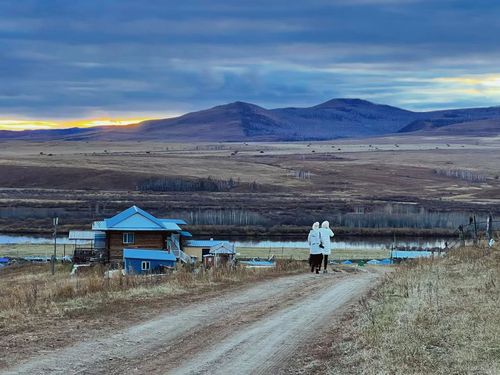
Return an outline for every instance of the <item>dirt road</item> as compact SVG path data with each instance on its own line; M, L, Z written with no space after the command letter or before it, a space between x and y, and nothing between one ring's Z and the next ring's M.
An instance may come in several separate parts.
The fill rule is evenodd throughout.
M342 274L334 273L323 275L301 274L260 282L241 290L224 292L218 297L167 311L154 319L128 328L107 337L100 337L36 357L5 370L1 374L155 374L267 374L282 371L286 368L286 358L293 356L297 347L308 341L314 342L315 333L351 302L366 292L380 274L375 272L362 272L354 274Z

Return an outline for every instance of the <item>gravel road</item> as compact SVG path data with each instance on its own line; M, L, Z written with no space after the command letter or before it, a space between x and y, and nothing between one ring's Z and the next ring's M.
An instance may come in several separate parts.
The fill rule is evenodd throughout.
M218 296L180 308L167 310L154 319L133 326L106 337L97 337L29 360L6 369L1 374L160 374L266 374L278 372L286 368L286 359L294 355L297 347L315 339L315 332L343 310L349 303L363 295L381 274L376 272L361 272L353 274L329 274L323 275L301 274L259 282L242 289L221 292Z

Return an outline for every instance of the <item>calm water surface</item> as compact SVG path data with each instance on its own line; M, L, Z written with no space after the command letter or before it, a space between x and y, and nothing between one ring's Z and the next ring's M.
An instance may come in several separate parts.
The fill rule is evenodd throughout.
M445 239L405 238L403 237L395 240L391 238L380 238L372 239L368 238L358 239L334 239L332 243L332 250L355 250L357 249L370 250L391 249L392 244L399 248L415 248L419 249L434 248L444 248L445 242L452 243L451 239ZM248 240L239 240L233 241L237 247L268 248L308 248L307 241L287 240L268 240L250 239ZM17 235L4 235L0 234L0 244L53 244L53 239L49 237L21 236ZM72 244L75 242L69 240L65 235L57 238L57 244Z

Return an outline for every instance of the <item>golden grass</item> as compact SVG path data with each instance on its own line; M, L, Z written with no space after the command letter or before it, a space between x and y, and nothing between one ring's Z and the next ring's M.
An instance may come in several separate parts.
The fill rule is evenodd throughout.
M276 248L248 247L237 247L238 258L267 258L274 255L278 259L307 260L309 257L309 250L305 248L294 248L290 247ZM51 256L53 252L53 245L49 244L15 244L11 245L0 245L0 257L5 256L17 257L32 256ZM332 251L331 260L360 259L382 259L390 257L390 251L385 249L374 250L356 249L340 249ZM65 249L63 244L57 244L57 256L63 256L63 254L73 256L74 245L67 244Z
M300 262L280 260L275 269L265 269L261 270L237 268L233 269L220 268L197 272L191 272L184 268L167 275L118 275L113 278L102 277L105 269L97 266L76 277L70 277L71 265L58 265L56 275L51 275L49 265L29 265L13 266L0 270L0 334L24 329L34 322L38 316L51 316L55 319L76 316L85 316L92 317L99 313L104 313L115 303L125 304L140 301L145 303L167 297L186 296L217 288L228 287L242 283L304 270L305 264Z
M0 247L0 257L13 257L36 256L52 256L54 248L52 244L2 244ZM70 244L62 245L64 244L57 244L57 249L56 253L58 257L62 257L64 255L68 255L72 256L74 249L74 245Z
M309 258L309 250L304 248L291 248L287 247L279 248L268 248L246 247L238 247L237 250L239 258L252 258L256 257L263 258L267 258L274 255L278 259L283 259L306 260ZM357 259L382 259L390 257L390 250L383 249L377 250L370 250L358 249L346 250L342 249L340 250L333 250L329 259L334 260Z
M500 374L500 256L498 248L493 254L485 255L483 249L465 248L450 253L445 259L423 259L402 265L394 272L389 274L381 286L369 297L361 300L358 315L348 329L336 330L329 354L328 368L330 373L366 374Z

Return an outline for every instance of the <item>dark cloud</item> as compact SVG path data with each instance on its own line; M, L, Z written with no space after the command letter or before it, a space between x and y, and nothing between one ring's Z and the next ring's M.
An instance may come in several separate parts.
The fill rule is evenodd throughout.
M0 117L13 116L63 118L122 113L129 115L181 112L234 100L252 101L265 106L314 104L333 97L355 96L415 109L499 104L500 88L487 83L498 76L500 4L489 1L350 0L335 1L317 0L301 2L259 0L231 2L219 0L177 1L88 0L84 1L25 0L0 2ZM471 76L479 82L458 79ZM440 80L447 77L458 78L451 81Z

